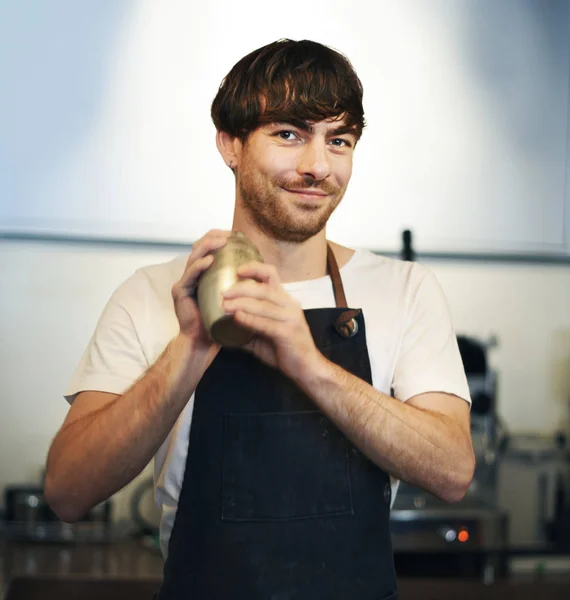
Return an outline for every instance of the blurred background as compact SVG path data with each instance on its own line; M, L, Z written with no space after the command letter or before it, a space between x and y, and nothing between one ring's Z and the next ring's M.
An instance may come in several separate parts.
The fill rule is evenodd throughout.
M150 465L136 480L74 527L58 523L43 504L42 479L47 449L68 410L62 394L112 291L137 268L188 253L192 242L211 228L230 228L235 185L215 147L209 106L224 76L241 56L278 38L313 39L347 54L363 83L367 126L355 154L354 174L348 192L327 228L330 239L404 260L420 261L434 271L447 296L473 396L472 427L478 462L476 477L465 501L448 508L413 487L401 486L392 515L397 567L404 578L471 578L488 584L502 578L537 580L570 578L570 464L567 441L570 430L570 122L570 3L566 0L476 0L290 1L276 12L262 1L103 0L78 3L71 0L3 0L0 4L0 486L0 598L12 577L79 574L159 580L161 571Z

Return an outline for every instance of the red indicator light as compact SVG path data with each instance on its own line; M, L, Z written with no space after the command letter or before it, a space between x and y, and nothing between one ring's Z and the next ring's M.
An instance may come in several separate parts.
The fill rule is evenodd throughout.
M466 542L469 538L469 534L467 530L463 529L458 534L458 540L461 542Z

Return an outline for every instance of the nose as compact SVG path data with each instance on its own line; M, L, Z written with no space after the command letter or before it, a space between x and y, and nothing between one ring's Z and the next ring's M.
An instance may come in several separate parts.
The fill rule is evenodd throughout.
M318 181L322 181L330 174L331 170L328 154L325 141L315 139L304 144L299 158L297 170L300 176L311 178Z

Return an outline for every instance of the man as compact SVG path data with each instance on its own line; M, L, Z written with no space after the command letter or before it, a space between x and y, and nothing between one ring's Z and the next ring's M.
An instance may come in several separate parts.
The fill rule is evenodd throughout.
M220 349L206 333L193 294L199 276L213 263L212 253L225 245L229 231L211 231L194 244L189 257L140 269L113 294L67 391L71 409L49 452L45 494L61 519L72 521L131 481L155 457L156 496L162 510L161 541L166 560L159 598L360 599L398 598L388 524L390 504L400 478L451 502L461 499L471 481L474 465L469 422L470 395L444 297L433 275L418 264L393 260L327 242L325 224L345 193L351 175L353 155L364 125L361 84L346 57L315 42L282 40L256 50L237 63L225 79L212 105L217 147L237 180L232 230L242 231L256 244L265 260L241 267L240 281L224 295L224 309L256 334L244 349Z

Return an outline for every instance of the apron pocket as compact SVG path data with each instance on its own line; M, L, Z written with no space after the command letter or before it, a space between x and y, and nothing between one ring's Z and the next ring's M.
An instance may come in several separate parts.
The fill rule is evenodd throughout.
M343 434L318 410L285 413L225 414L224 419L221 519L227 521L266 521L311 518L349 514L353 514L353 509L349 470L347 442Z

